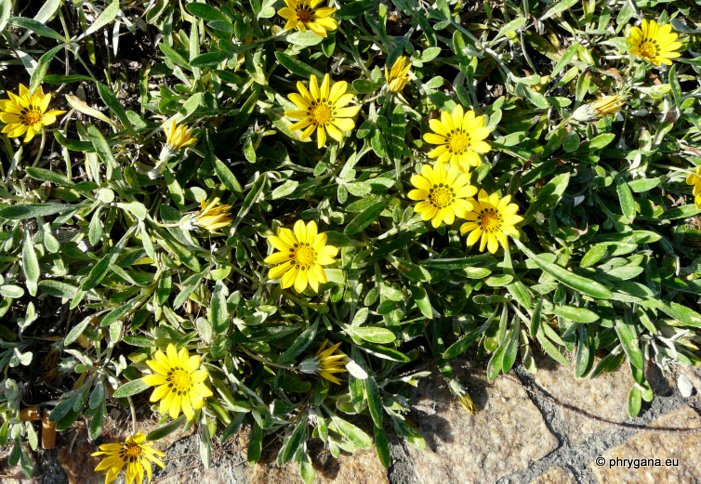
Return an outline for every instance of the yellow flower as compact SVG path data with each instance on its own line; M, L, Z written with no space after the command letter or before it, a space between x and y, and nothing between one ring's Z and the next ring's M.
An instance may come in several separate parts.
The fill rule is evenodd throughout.
M606 95L590 103L581 106L573 113L572 117L578 121L586 122L608 115L617 113L625 103L625 98L620 95Z
M500 244L504 249L508 248L508 241L507 236L518 237L518 231L514 226L524 219L517 214L518 206L513 203L509 203L511 199L510 195L500 198L496 192L491 195L481 188L472 212L468 213L467 220L460 228L462 234L470 233L467 239L467 245L472 246L480 239L479 251L484 252L485 245L490 253L496 253Z
M676 51L681 48L682 44L677 42L678 34L673 32L671 24L658 25L655 20L649 20L643 19L641 28L637 27L633 27L627 39L629 47L629 52L633 55L646 60L657 66L663 63L669 65L673 64L671 60L680 56L680 53Z
M7 92L9 99L0 100L0 121L5 124L2 133L6 134L11 138L16 138L25 135L24 143L30 142L34 136L42 131L43 127L55 123L57 116L66 113L61 110L47 110L52 97L50 93L44 94L42 87L38 87L35 93L31 95L27 87L20 83L19 88L19 96L11 92Z
M317 133L318 148L322 148L326 144L327 134L337 141L342 141L343 133L351 131L355 125L353 118L360 110L359 106L346 106L355 99L354 94L346 94L348 84L344 81L331 83L329 74L325 74L320 87L316 75L311 75L309 89L301 82L297 82L298 93L289 93L288 98L298 106L298 110L285 111L285 115L291 118L301 120L289 126L291 131L304 129L300 138L305 141L316 129Z
M154 359L145 361L154 373L142 377L142 381L147 385L156 387L150 398L151 402L160 401L159 413L164 414L169 414L171 418L176 419L182 410L188 420L193 420L196 411L204 406L204 399L213 395L211 391L204 383L208 376L208 372L201 368L201 360L199 355L190 356L187 348L182 348L179 353L172 342L167 348L165 354L160 350L156 351Z
M140 484L143 480L145 468L149 483L152 478L152 472L151 461L163 469L166 465L156 456L165 457L164 453L152 448L149 444L145 444L146 436L140 432L128 437L124 443L110 443L98 446L100 450L91 454L93 456L105 455L106 457L96 466L95 471L106 471L105 484L113 482L126 464L126 474L125 479L127 484L134 482Z
M335 30L339 23L331 16L337 9L330 7L317 7L321 0L285 0L286 6L277 11L279 15L287 20L284 30L296 28L303 33L308 29L323 37L327 37L327 32Z
M391 92L399 92L403 90L409 80L409 71L413 64L410 62L405 66L408 59L406 56L400 56L394 63L389 71L385 65L385 75L387 86Z
M172 119L163 124L163 129L166 136L166 145L170 150L175 151L183 149L194 144L198 141L198 138L192 136L192 130L186 126L182 125L177 125L175 120Z
M230 225L233 222L229 212L232 206L228 204L224 204L217 206L221 199L217 197L207 204L204 199L201 202L201 209L194 219L194 223L200 227L212 232L214 232L220 228Z
M301 220L297 220L292 230L285 228L278 229L277 236L269 236L268 240L273 247L280 251L272 254L265 259L265 263L275 265L269 272L269 278L274 279L281 278L281 288L287 288L293 285L297 293L302 293L308 284L314 292L318 292L319 284L328 282L323 266L335 263L334 258L338 252L337 248L327 244L327 233L317 233L317 225L313 220L306 224Z
M701 166L698 166L694 174L689 174L686 180L687 184L693 186L693 191L694 199L696 207L701 209Z
M347 356L341 352L334 354L339 347L341 343L337 343L327 349L328 340L326 340L319 349L314 357L308 358L300 363L299 368L301 372L309 374L317 374L329 381L335 384L340 384L340 380L333 374L346 372L345 365L347 361Z
M477 193L477 189L469 184L470 178L469 173L461 173L458 168L451 166L446 167L444 163L438 162L433 168L428 165L421 166L421 174L411 176L411 183L416 188L408 193L408 198L420 202L414 207L415 212L420 213L423 220L431 220L433 228L438 228L443 222L450 226L454 221L456 216L460 218L465 218L466 214L473 208L473 204L467 198Z
M439 145L427 154L431 158L437 158L439 162L449 162L453 165L461 168L467 172L472 167L477 167L482 163L479 154L490 152L490 145L483 140L491 133L484 125L484 116L476 116L474 111L470 110L465 113L462 106L458 105L451 112L441 111L441 120L435 119L428 120L433 133L426 133L422 138L429 143Z

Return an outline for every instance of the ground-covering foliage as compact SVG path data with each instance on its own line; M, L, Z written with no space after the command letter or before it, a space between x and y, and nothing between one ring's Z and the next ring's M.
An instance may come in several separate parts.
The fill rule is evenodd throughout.
M14 446L9 461L31 470L26 450L39 444L30 416L46 409L60 432L85 419L109 481L124 470L128 480L151 477L151 463L163 464L151 443L182 425L197 426L203 462L209 463L212 443L249 428L248 460L259 460L264 439L274 435L281 440L278 463L297 462L305 482L314 478L306 441L318 438L334 455L375 446L382 464L389 465L388 431L421 448L425 443L409 417L412 389L435 366L466 411L476 412L467 388L454 378L450 361L461 355L488 358L487 377L494 380L518 363L535 372L534 353L542 352L588 379L626 364L635 379L626 404L632 416L654 397L646 378L651 368L699 364L701 273L701 123L698 1L630 0L475 1L445 0L228 0L172 1L0 0L0 167L0 445ZM107 413L116 408L125 415L157 415L162 426L147 436L137 433L118 443L101 438Z

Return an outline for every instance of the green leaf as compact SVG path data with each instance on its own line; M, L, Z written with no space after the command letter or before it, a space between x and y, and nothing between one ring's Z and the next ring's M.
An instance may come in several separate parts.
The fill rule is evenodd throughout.
M421 61L424 62L429 62L431 61L440 55L441 49L440 47L429 47L425 49L424 49L422 53L421 54Z
M159 427L150 432L146 437L146 441L155 441L161 439L177 430L181 425L186 422L186 415L181 415L176 419L171 421L166 424Z
M640 412L642 405L642 394L639 388L634 385L631 389L628 396L628 402L627 409L629 417L634 418L638 416Z
M621 177L617 172L612 172L613 178L616 185L616 190L618 195L619 201L623 216L627 219L627 223L632 223L635 217L636 211L635 201L629 186Z
M73 186L73 183L68 180L64 174L58 173L54 171L36 167L27 167L25 170L28 175L35 180L46 181L56 184L60 186Z
M253 206L258 200L259 196L261 195L266 184L267 178L265 175L259 175L245 198L233 223L234 229L248 213Z
M140 221L143 221L146 217L148 213L146 207L140 202L133 201L135 202L121 203L117 203L117 207L130 213Z
M594 353L591 351L589 337L588 338L587 326L583 325L579 325L577 329L578 338L577 341L576 360L575 367L577 377L583 377L592 365Z
M524 215L525 222L527 221L542 208L551 209L556 206L567 188L570 178L570 173L563 173L554 177L545 185L541 188L536 197L530 204Z
M573 273L562 267L554 263L548 262L531 251L522 243L518 239L514 239L515 243L524 254L539 267L566 285L583 293L599 299L611 299L613 295L610 290L603 285L595 281Z
M28 229L25 229L25 235L22 252L22 267L25 277L27 290L31 296L35 296L37 291L40 274L40 267L31 235Z
M589 267L595 264L605 257L608 251L608 244L596 244L591 247L582 258L580 262L580 267L584 268Z
M509 33L520 29L527 23L527 19L523 16L520 16L515 19L503 25L500 29L497 34L491 42L492 44L503 36Z
M344 230L344 234L349 236L356 235L361 232L377 219L386 207L388 202L383 200L374 204L359 214L350 221Z
M279 363L285 364L291 362L309 346L313 342L317 332L318 324L314 322L314 324L301 333L294 341L290 347L286 349L279 359Z
M701 314L686 306L673 302L667 303L654 299L650 299L641 303L643 306L657 308L672 318L680 322L682 325L692 327L701 328Z
M6 284L4 285L0 285L0 295L7 298L12 299L18 299L24 296L25 290L21 287L16 285L10 284Z
M346 332L350 334L372 343L385 344L395 341L396 337L394 333L388 329L377 327L354 327L350 326L345 329Z
M280 64L293 74L307 78L308 78L312 75L316 75L319 79L323 78L323 73L303 62L284 53L279 51L274 54Z
M624 351L629 360L632 365L640 370L644 370L644 360L643 355L640 349L638 337L634 324L625 317L616 319L614 329L620 341Z
M231 54L225 51L212 51L199 55L195 57L189 62L192 67L212 67L217 66L230 58Z
M59 402L54 408L51 412L50 417L50 421L54 422L58 422L62 420L69 415L72 411L77 395L74 393L69 393L64 395L64 399Z
M553 310L556 315L578 323L591 323L600 319L599 315L589 309L565 305L554 306Z
M372 438L362 430L354 425L342 419L335 415L331 415L331 423L328 427L342 436L356 447L360 449L368 449L372 447Z
M64 345L67 346L71 344L79 338L93 319L91 316L85 318L78 324L72 328L66 336L64 340Z
M387 469L388 469L391 462L390 455L390 450L387 436L385 432L382 428L375 426L374 429L374 438L376 447L376 451L381 464Z
M6 26L9 19L12 14L12 0L0 0L0 32L4 32ZM0 445L4 445L4 443L0 443Z
M233 173L222 161L217 158L214 158L213 163L214 170L217 176L228 190L240 196L243 192L243 189Z
M549 356L559 363L565 366L569 366L569 361L557 348L552 342L547 339L541 330L536 337L542 348Z
M262 429L258 424L254 422L251 426L251 430L250 432L247 453L247 460L249 464L253 464L257 462L260 458L262 450L262 441L263 433Z
M695 204L689 204L674 208L663 213L659 218L670 220L684 218L689 218L699 214L701 214L701 209L696 207ZM2 211L0 211L0 217L2 217Z
M77 40L81 40L86 37L93 34L113 21L119 12L120 8L120 0L113 0L111 4L101 12L98 17L83 34L79 36Z
M114 391L113 396L115 398L122 398L134 395L142 392L146 390L150 387L140 379L133 380L122 385Z
M119 255L122 251L126 243L138 225L132 225L127 231L120 241L95 264L81 285L81 290L86 291L95 287L99 284L109 271L110 265L114 263Z
M517 318L513 318L512 324L503 344L504 348L503 353L501 369L504 374L509 372L517 359L520 339L520 320Z
M381 428L383 421L383 410L379 390L374 377L371 376L363 381L365 388L365 394L371 416L376 427Z
M285 439L277 458L277 464L281 466L290 461L304 441L306 436L306 416L302 416L292 432Z
M333 15L337 18L343 20L350 19L354 19L364 13L377 7L378 4L376 0L355 0L357 1L344 2L342 7Z
M29 30L41 36L51 38L60 42L64 42L66 41L65 37L42 23L32 19L17 17L10 18L10 23L15 26Z
M173 308L178 309L182 306L189 297L197 288L207 272L207 269L198 273L194 274L189 277L182 283L182 287L181 291L175 299L173 303Z
M612 133L604 133L599 135L598 135L591 139L588 144L589 151L593 151L602 149L613 141L616 137L616 135Z
M534 309L533 314L531 318L531 322L529 326L529 331L531 338L535 338L538 333L540 328L542 309L542 303L543 299L541 296L538 300Z
M564 12L566 11L578 3L579 0L562 0L557 3L552 7L541 17L540 16L540 21L542 21Z
M303 47L314 46L320 44L325 38L317 34L310 30L308 30L304 32L295 32L287 36L287 40L292 44Z
M132 132L133 128L131 121L124 108L122 103L108 86L102 83L98 82L96 84L99 95L102 100L119 119L123 127ZM111 153L106 156L111 156ZM90 127L89 129L89 135L90 133Z
M88 405L90 409L95 409L103 403L105 396L105 383L102 381L98 381L94 386L89 398Z
M16 205L4 207L0 209L0 218L12 220L22 220L39 217L45 217L56 214L65 212L71 210L77 210L81 206L66 204L22 204L20 205Z
M77 287L61 281L53 280L43 280L38 283L38 288L42 292L51 296L69 299L72 299L78 291Z
M29 88L31 92L34 92L42 83L47 72L49 66L55 55L65 47L64 45L58 45L45 53L39 60L31 75Z
M230 18L218 9L208 5L204 3L190 3L186 5L186 10L193 15L194 15L208 21L218 21L231 22Z
M88 135L93 146L99 157L107 167L108 179L111 179L115 168L118 169L118 166L114 158L110 147L102 133L93 125L89 125L87 131Z

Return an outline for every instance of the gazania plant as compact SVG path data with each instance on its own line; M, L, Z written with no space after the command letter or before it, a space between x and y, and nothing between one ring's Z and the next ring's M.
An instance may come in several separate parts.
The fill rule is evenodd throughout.
M292 465L306 483L315 481L312 451L334 456L370 448L384 467L391 465L390 441L426 448L413 405L423 378L439 378L465 416L482 411L471 384L452 370L467 361L490 382L517 368L535 373L540 366L569 365L572 382L614 371L629 373L629 396L618 403L634 420L655 397L650 375L670 376L701 361L701 102L701 47L692 2L516 2L279 0L271 1L24 2L0 0L0 447L8 449L7 463L28 474L41 472L37 415L57 431L56 443L92 465L108 482L162 480L181 459L160 438L194 433L203 467L211 465L227 441L245 442L246 461ZM76 432L82 432L79 446L70 446Z

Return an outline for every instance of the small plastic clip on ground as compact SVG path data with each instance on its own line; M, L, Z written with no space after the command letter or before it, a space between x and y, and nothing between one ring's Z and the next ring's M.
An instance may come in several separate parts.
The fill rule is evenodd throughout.
M56 422L50 422L50 411L45 409L43 413L42 421L41 442L43 449L51 449L55 448L56 442Z

